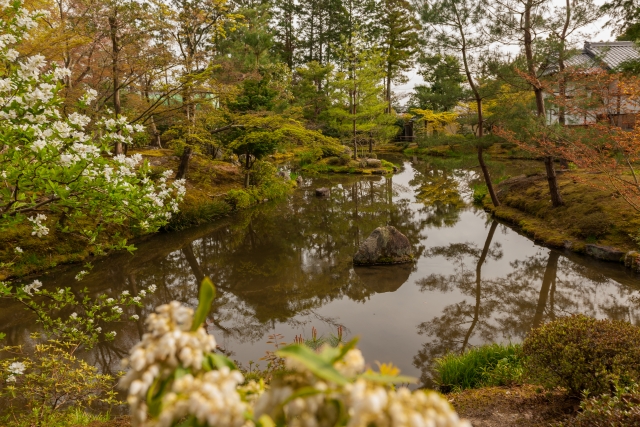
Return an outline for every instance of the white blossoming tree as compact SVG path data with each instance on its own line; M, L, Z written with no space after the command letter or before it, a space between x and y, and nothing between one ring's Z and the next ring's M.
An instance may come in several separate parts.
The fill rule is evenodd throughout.
M133 426L158 427L180 426L185 427L270 427L281 426L306 427L370 427L470 427L469 423L461 420L446 400L436 392L419 390L412 392L406 388L395 388L394 384L409 382L410 378L397 376L392 368L375 372L366 368L361 352L355 348L356 340L336 348L325 345L318 353L300 343L278 349L277 356L284 358L286 370L277 375L266 390L264 383L244 382L244 377L229 359L215 352L216 341L202 326L216 292L207 278L201 285L199 306L195 312L175 301L159 307L147 319L147 332L122 364L130 370L121 380L121 386L127 388Z
M124 117L102 120L97 123L97 133L89 134L84 130L90 121L89 117L75 112L66 116L59 109L63 101L59 95L63 78L69 75L69 70L48 64L40 54L22 59L13 47L26 37L39 15L23 8L21 1L0 0L0 134L0 229L31 222L32 234L41 237L48 234L52 225L64 232L74 232L87 238L88 242L94 243L100 232L114 225L136 226L145 231L153 231L166 222L178 208L178 204L185 192L184 181L176 180L169 184L170 173L163 175L157 183L148 178L148 165L142 164L141 155L111 157L107 148L115 142L129 143L134 133L143 130L141 126L130 125ZM85 108L96 94L90 90L78 103Z

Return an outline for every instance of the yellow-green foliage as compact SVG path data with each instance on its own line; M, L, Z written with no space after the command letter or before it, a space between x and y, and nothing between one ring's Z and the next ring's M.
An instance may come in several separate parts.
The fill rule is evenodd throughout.
M74 345L55 341L50 341L43 344L37 344L32 354L27 355L22 347L17 346L0 348L4 360L0 361L0 375L3 385L0 389L0 395L3 401L2 416L7 425L49 426L51 421L59 417L59 412L74 407L89 407L94 401L109 405L118 403L114 389L115 379L110 375L98 373L97 368L73 356Z

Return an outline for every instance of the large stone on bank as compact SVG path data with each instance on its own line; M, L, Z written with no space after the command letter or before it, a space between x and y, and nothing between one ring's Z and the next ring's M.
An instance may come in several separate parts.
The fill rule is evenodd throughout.
M368 167L372 167L377 168L381 167L381 160L377 159L369 158L365 160Z
M360 246L353 259L354 265L367 265L398 264L405 263L413 261L413 254L411 245L407 237L400 232L393 226L386 226L375 229L365 241Z
M585 252L590 255L598 259L609 261L620 262L624 260L626 253L614 247L591 244L587 244L585 247Z
M325 197L330 195L330 189L325 187L321 187L323 188L317 188L315 191L316 196L321 197Z

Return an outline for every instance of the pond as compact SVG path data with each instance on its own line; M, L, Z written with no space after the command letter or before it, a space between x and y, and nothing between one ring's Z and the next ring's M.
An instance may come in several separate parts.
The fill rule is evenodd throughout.
M266 203L199 228L173 233L159 234L137 244L135 254L119 254L99 260L82 283L73 279L83 266L71 266L54 271L40 278L46 287L61 286L86 287L96 294L118 295L126 290L134 294L154 284L158 289L138 312L141 320L117 325L115 342L102 344L85 356L106 371L118 370L119 360L144 332L143 318L156 306L175 299L195 307L200 279L210 275L219 293L206 325L223 350L247 368L249 360L265 365L260 359L274 346L267 341L291 342L297 334L309 339L313 328L328 337L342 327L346 338L358 336L367 362L394 362L404 374L419 377L423 385L431 384L431 361L449 351L459 351L485 343L521 341L532 327L559 316L575 313L640 323L640 312L631 299L640 289L638 277L619 266L539 246L510 227L492 219L486 212L472 205L470 185L479 179L475 168L452 169L430 161L395 158L401 169L393 176L337 176L308 178L287 200ZM417 254L415 264L353 269L352 258L360 243L379 225L393 225L409 238ZM6 305L0 309L0 323L10 343L26 342L35 320L20 306ZM314 189L322 186L331 187L330 197L316 198Z

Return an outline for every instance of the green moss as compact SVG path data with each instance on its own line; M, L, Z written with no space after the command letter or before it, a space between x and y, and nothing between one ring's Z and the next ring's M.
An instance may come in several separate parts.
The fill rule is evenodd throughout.
M554 208L551 204L547 182L545 175L535 175L506 183L498 186L502 206L495 208L488 197L484 197L482 201L484 208L494 213L497 218L519 226L523 232L535 240L553 247L566 247L578 252L584 252L585 244L590 243L616 247L622 250L630 250L637 247L631 236L637 234L639 226L636 212L625 202L608 191L597 188L600 176L576 172L571 175L560 175L558 181L564 202L563 206Z

